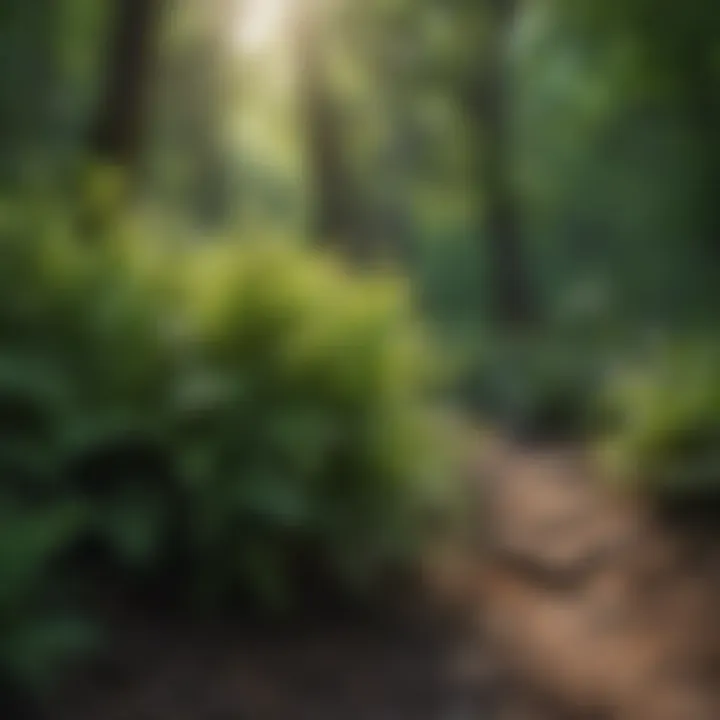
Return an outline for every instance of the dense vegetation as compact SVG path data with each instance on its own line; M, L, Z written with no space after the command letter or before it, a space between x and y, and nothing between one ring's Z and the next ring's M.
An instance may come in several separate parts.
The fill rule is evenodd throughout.
M711 0L678 3L621 0L374 0L320 4L307 0L5 0L0 12L0 685L38 688L55 679L68 658L94 648L102 635L93 619L99 585L141 590L163 585L177 604L202 612L248 600L278 612L294 606L313 581L361 595L388 569L411 563L453 498L452 451L439 418L450 407L527 441L572 439L593 444L611 477L664 502L716 499L720 486L720 359L717 351L720 143L720 27Z
M158 241L134 231L112 233L93 249L82 243L56 213L49 222L44 209L7 221L2 238L1 378L3 553L0 563L4 616L12 642L3 646L4 669L32 681L86 637L84 624L47 616L33 601L78 611L78 585L101 576L128 587L162 579L172 584L173 602L207 610L249 594L276 611L290 607L309 579L304 572L360 590L383 568L411 558L438 507L441 461L430 403L439 390L439 364L415 316L405 284L390 277L353 277L338 263L277 241L239 246L233 241L169 252Z

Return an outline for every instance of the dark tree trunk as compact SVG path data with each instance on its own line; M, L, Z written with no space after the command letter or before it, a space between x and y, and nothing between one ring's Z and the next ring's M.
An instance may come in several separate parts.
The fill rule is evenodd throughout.
M299 101L306 140L308 170L314 191L311 230L319 245L336 250L354 262L365 262L373 255L372 250L364 241L359 230L361 223L357 193L347 161L338 110L329 88L322 50L322 35L319 15L311 11L312 5L304 5L296 17L296 46L298 61Z
M115 16L112 20L107 69L97 114L90 131L90 151L95 158L105 162L120 166L130 173L136 169L141 156L148 107L149 84L155 69L156 56L165 0L116 0Z
M478 72L472 80L469 90L469 112L481 142L478 178L483 198L483 226L486 246L492 317L502 328L524 328L532 324L536 317L537 310L527 257L522 238L521 212L511 176L512 160L512 104L510 94L510 77L507 65L507 49L515 18L517 0L484 0L490 28L481 59L478 63Z
M720 101L717 88L717 73L709 56L702 56L689 74L685 86L687 96L686 103L689 113L690 126L703 148L703 156L699 158L700 187L701 212L706 216L705 236L711 255L711 259L715 259L720 251L720 205L717 200L720 195Z

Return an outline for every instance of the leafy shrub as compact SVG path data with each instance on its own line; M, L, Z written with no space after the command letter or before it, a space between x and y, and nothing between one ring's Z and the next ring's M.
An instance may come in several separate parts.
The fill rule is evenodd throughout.
M619 372L608 388L606 404L617 420L617 429L603 442L603 457L616 477L670 501L692 496L709 498L720 490L720 347L703 340L671 343Z
M83 514L79 506L67 503L34 510L11 499L4 493L0 500L0 639L0 683L11 681L25 687L42 688L49 684L70 658L90 650L96 640L96 631L90 622L71 609L61 579L55 573L54 564L74 541L82 526Z
M332 262L285 246L273 244L242 249L221 246L190 254L183 274L182 319L194 349L192 364L206 375L191 372L185 380L196 382L196 396L184 412L177 442L195 508L193 539L204 563L220 584L249 577L251 585L277 593L288 578L287 565L293 561L292 546L312 546L315 559L337 577L358 580L364 572L401 550L415 537L418 503L429 489L422 480L435 472L427 409L437 364L412 314L408 293L399 282L385 278L354 279Z
M106 238L81 238L65 215L51 205L36 208L19 205L0 215L0 511L3 548L18 548L0 557L0 631L3 671L33 683L85 639L83 629L65 618L64 607L73 608L72 586L86 570L111 569L130 585L158 580L169 567L179 571L173 590L179 598L229 599L238 589L275 608L291 602L301 583L300 560L330 582L357 590L391 564L409 559L424 536L426 518L444 492L430 409L440 366L413 313L409 290L398 280L385 277L354 277L330 260L284 244L242 245L234 243L172 247L150 238L146 230L123 226ZM51 602L27 602L31 595Z
M54 488L55 500L78 499L93 506L85 533L104 536L114 555L129 555L130 534L117 527L119 508L127 506L127 484L137 487L139 478L118 478L108 465L96 480L97 488L88 487L88 473L81 479L75 471L110 445L131 434L150 440L163 434L176 381L170 343L161 331L166 292L155 246L142 236L124 227L111 237L82 241L67 212L50 204L24 201L11 206L0 219L0 432L0 467L5 485L12 482L21 496L40 481ZM148 516L146 503L134 502L126 527L137 527L131 515Z

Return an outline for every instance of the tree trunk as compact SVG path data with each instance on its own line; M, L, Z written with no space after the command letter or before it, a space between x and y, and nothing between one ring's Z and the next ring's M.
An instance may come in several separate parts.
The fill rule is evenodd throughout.
M149 83L155 69L156 56L165 0L116 0L115 15L112 25L107 69L98 111L90 131L90 152L97 160L121 167L130 175L136 170L141 157L148 105Z
M685 85L686 103L689 113L690 126L703 148L703 155L699 160L701 167L699 168L700 180L701 211L706 217L705 234L711 260L716 258L720 248L720 207L717 200L720 193L720 105L717 88L717 74L713 66L711 57L702 57L688 75Z
M478 179L483 197L483 226L486 246L492 318L502 327L520 329L530 326L536 318L537 310L526 254L522 238L521 213L511 177L512 159L512 111L507 63L507 49L514 22L517 0L485 0L485 8L490 28L482 57L478 64L478 74L472 79L469 95L469 113L482 143L478 171Z
M353 262L366 262L373 253L359 233L360 221L357 193L347 161L337 108L330 93L322 50L322 33L320 14L313 11L317 5L303 3L295 21L298 64L298 87L301 116L306 139L308 170L314 193L310 224L312 233L320 245L338 251Z

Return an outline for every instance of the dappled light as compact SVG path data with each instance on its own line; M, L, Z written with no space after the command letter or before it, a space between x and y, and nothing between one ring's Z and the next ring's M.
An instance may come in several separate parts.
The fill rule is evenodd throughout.
M249 0L238 3L232 29L234 42L240 52L252 53L261 52L277 44L287 40L288 25L292 20L292 14L297 11L294 6L299 2L309 2L315 0Z
M718 720L720 716L720 376L720 13L710 0L7 0L0 1L0 720Z

